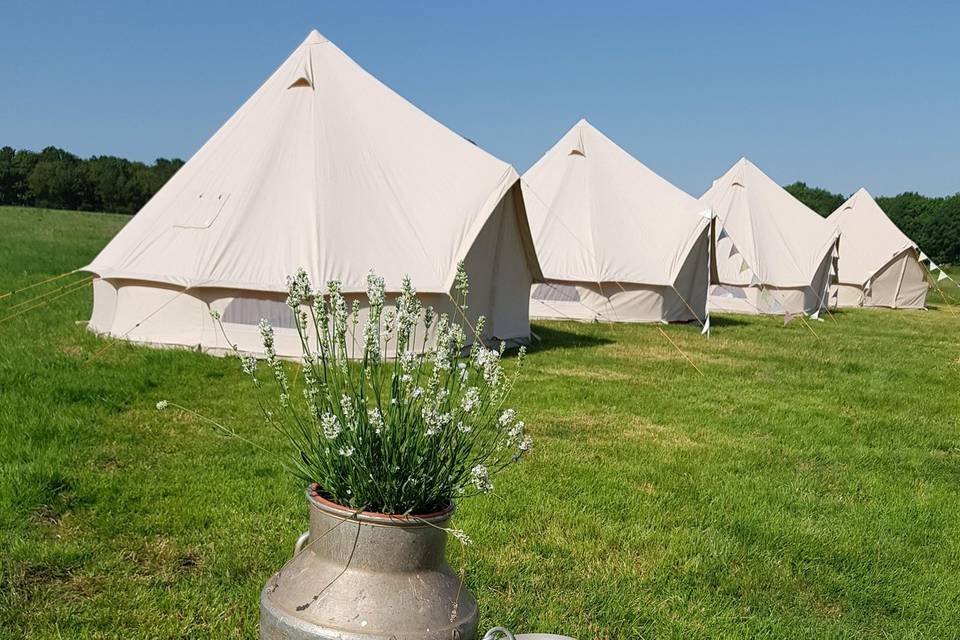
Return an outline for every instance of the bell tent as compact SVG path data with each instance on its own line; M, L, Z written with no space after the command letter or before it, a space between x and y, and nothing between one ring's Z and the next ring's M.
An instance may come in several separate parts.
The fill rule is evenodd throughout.
M458 262L463 260L471 277L470 314L487 316L484 340L524 341L529 337L528 300L530 285L541 278L515 170L431 118L361 68L332 43L314 30L274 73L134 217L85 269L96 274L91 327L95 331L142 343L189 346L218 353L234 342L243 352L262 352L257 324L264 317L276 327L276 350L282 357L300 354L299 340L285 298L286 278L302 266L316 287L337 279L348 296L365 303L366 277L371 270L385 278L389 303L408 273L424 304L449 311ZM219 312L228 336L223 337L209 312Z
M541 318L643 322L704 320L709 275L708 238L710 220L695 199L654 173L583 119L522 176L521 184L535 244L545 280L533 286L530 305L531 316Z
M861 188L833 213L827 219L840 228L842 235L838 265L838 282L835 286L833 297L836 304L843 307L867 306L915 309L924 309L928 287L925 268L919 263L919 250L916 244L893 223L866 190Z
M701 205L711 207L716 217L715 228L716 241L714 251L716 269L708 303L710 311L755 314L816 314L827 305L838 237L836 227L797 200L747 159L743 157L700 198Z

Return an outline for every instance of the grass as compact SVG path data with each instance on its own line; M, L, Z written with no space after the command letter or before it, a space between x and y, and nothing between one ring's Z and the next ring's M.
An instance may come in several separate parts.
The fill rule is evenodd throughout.
M709 341L688 325L664 328L705 374L701 377L653 326L550 323L534 326L543 341L531 354L516 402L538 443L532 458L500 479L496 496L462 503L457 521L476 541L467 554L467 582L481 603L483 626L499 623L521 630L563 631L580 638L833 637L947 638L960 636L960 369L960 313L931 298L930 312L844 311L808 330L799 320L784 328L778 318L718 317ZM263 426L235 362L189 352L155 350L99 340L77 323L90 315L89 289L0 324L0 636L42 638L255 638L258 591L268 576L285 561L306 521L302 489L269 457L236 440L222 439L193 417L153 409L159 399L172 399L222 420L265 447L277 447L278 437ZM124 222L121 216L0 208L0 292L85 264Z

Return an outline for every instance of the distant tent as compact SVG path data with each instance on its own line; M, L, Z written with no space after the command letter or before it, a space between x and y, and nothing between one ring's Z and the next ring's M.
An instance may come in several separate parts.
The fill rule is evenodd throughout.
M704 320L709 273L708 264L709 215L701 217L697 201L647 168L584 120L579 122L522 177L522 190L545 282L533 286L530 307L531 316L542 318L643 322Z
M196 347L220 352L229 346L209 316L210 311L220 312L230 340L249 353L261 351L257 322L266 317L277 327L277 350L280 355L297 356L300 346L284 294L286 277L304 266L316 287L336 278L350 297L365 301L366 276L371 269L386 278L388 295L399 291L402 277L409 273L424 303L448 311L458 261L465 260L471 280L470 313L487 315L485 340L523 341L529 337L528 298L531 284L541 278L515 170L444 127L377 80L314 30L281 66L100 253L86 269L97 275L91 329L142 343Z
M918 309L924 308L928 287L925 270L919 261L918 246L894 224L865 189L861 188L833 213L827 219L838 226L842 232L835 299L837 306L870 306Z
M709 300L710 311L756 314L814 313L827 306L832 266L836 251L838 232L834 226L797 200L744 157L717 181L700 199L701 205L712 207L716 217L716 235L715 252L717 269Z

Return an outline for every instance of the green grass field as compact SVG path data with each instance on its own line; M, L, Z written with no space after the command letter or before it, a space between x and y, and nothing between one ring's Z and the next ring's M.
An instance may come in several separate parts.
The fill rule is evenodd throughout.
M457 521L475 541L466 554L467 582L481 603L483 625L502 624L521 630L563 631L580 638L960 638L960 313L932 294L929 312L844 311L808 330L799 320L784 328L779 318L718 317L709 341L688 325L664 329L704 372L700 376L654 326L551 323L534 326L543 341L532 352L515 402L537 443L531 459L500 478L496 494L460 504ZM264 426L235 360L105 342L84 330L92 298L88 288L0 324L0 636L14 638L254 638L259 588L288 557L307 520L302 489L268 456L235 439L221 438L194 418L153 408L158 399L171 399L219 419L267 448L279 447L278 437ZM85 264L126 220L120 216L0 208L0 293ZM0 316L18 300L0 300Z

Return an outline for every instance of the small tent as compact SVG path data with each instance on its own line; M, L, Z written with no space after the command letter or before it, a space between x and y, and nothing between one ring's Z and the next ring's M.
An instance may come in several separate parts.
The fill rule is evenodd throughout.
M838 279L832 297L837 306L870 306L918 309L924 309L928 286L925 270L919 261L919 248L886 215L866 189L861 188L833 213L827 219L840 228L842 235L839 254Z
M709 273L707 248L710 220L695 199L654 173L583 119L525 173L521 182L524 199L545 281L532 287L530 308L531 316L540 318L642 322L704 320Z
M188 346L216 352L232 343L253 354L262 350L257 325L261 317L273 321L279 355L296 356L301 351L290 311L285 304L285 278L303 266L316 287L336 278L348 295L365 303L366 276L371 269L385 278L388 296L398 293L403 276L409 274L424 303L448 311L458 262L464 260L471 279L470 312L487 316L485 340L523 341L529 337L528 300L530 285L541 278L515 170L426 115L361 68L330 41L314 31L271 76L84 269L96 275L91 329L141 343ZM209 315L219 311L228 336L224 337Z
M797 200L747 159L743 157L700 198L701 204L712 208L716 217L714 250L716 271L710 293L709 306L711 311L753 314L816 313L827 305L838 236L837 228Z

